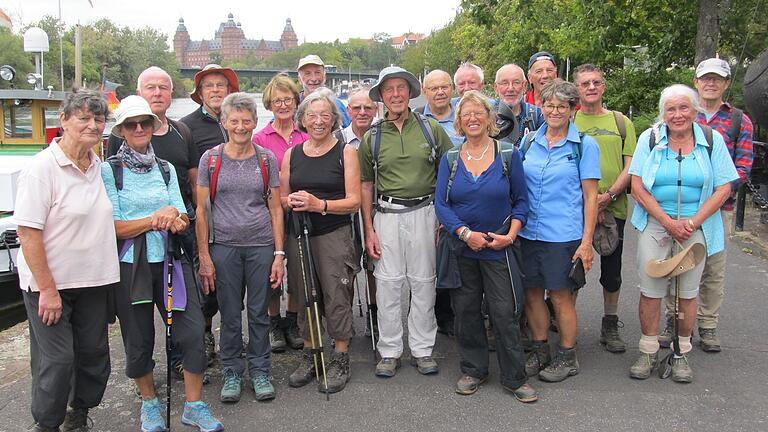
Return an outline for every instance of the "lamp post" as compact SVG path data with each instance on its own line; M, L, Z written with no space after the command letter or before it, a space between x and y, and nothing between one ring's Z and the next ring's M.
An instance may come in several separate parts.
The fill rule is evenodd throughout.
M42 90L44 82L44 53L49 51L49 43L48 36L43 29L36 27L31 27L23 34L24 44L24 51L33 53L35 58L35 64L36 70L34 82L32 80L32 74L28 74L28 80L31 84L35 84L35 90Z

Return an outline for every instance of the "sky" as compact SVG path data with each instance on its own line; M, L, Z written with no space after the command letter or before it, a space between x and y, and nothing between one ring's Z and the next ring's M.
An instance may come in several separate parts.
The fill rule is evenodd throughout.
M247 38L254 39L279 40L286 18L290 19L300 42L345 41L349 38L370 38L374 33L383 32L395 36L411 31L429 34L432 30L444 27L455 15L461 0L379 0L357 1L326 0L216 0L210 3L198 0L91 0L93 8L87 0L61 0L62 18L67 27L76 24L88 24L103 18L108 18L119 25L134 28L149 26L169 35L169 45L178 24L179 17L183 19L192 40L212 39L220 23L227 21L227 16L231 11L235 20L242 23L242 28ZM15 32L23 25L39 20L46 14L59 17L59 0L0 0L0 6L12 19ZM206 4L210 6L192 7Z

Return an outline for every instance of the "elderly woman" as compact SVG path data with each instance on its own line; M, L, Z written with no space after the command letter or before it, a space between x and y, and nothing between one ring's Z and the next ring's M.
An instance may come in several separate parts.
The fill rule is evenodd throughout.
M121 286L115 290L116 309L126 354L126 375L135 380L142 400L141 415L141 430L151 432L166 431L154 385L153 372L155 363L152 358L155 341L155 332L153 307L157 307L161 314L166 314L167 276L164 267L170 263L181 266L180 272L175 271L170 276L183 275L180 280L174 279L173 285L182 292L174 291L173 302L172 342L182 352L186 401L181 423L197 426L202 432L223 430L222 424L211 415L208 405L201 401L203 375L206 365L204 349L204 321L192 266L188 256L180 256L173 246L180 241L175 236L184 232L189 223L175 172L171 164L156 157L150 142L154 131L160 126L160 121L152 112L145 98L133 95L122 100L116 112L116 122L111 132L123 141L116 154L102 164L101 175L109 198L112 202L115 231L120 242L120 266Z
M630 377L645 380L658 365L658 328L661 300L668 293L669 277L653 278L646 274L645 267L649 261L667 258L674 254L673 249L697 243L705 244L707 257L724 250L724 230L719 209L730 194L730 182L739 178L721 135L707 131L694 121L701 110L695 90L678 83L663 90L659 102L659 121L640 136L630 169L632 194L639 205L635 207L631 222L640 232L637 255L641 294L639 308L642 335L639 344L640 356L630 369ZM692 382L693 376L686 354L691 351L691 332L696 317L698 289L704 265L704 260L689 271L678 276L680 317L677 324L681 357L672 359L671 380L684 383ZM678 154L682 154L682 160L677 159Z
M526 222L528 210L528 196L520 153L510 144L502 144L489 137L498 133L495 124L495 113L486 97L477 91L467 91L457 104L454 126L459 136L466 137L466 142L447 153L442 159L437 178L435 204L437 217L446 230L442 235L451 235L467 244L456 257L461 281L459 286L450 290L456 320L455 329L461 361L460 366L462 374L456 385L455 392L465 395L473 394L489 375L488 349L481 305L485 294L496 340L496 350L503 387L512 392L520 402L533 402L537 400L536 392L526 383L525 362L517 319L522 312L523 300L520 271L512 248L519 232Z
M243 383L243 375L247 366L256 399L262 401L275 399L275 391L269 379L271 367L271 352L268 338L269 328L267 309L272 290L278 288L284 275L283 226L283 213L278 200L280 196L277 162L273 153L251 142L252 133L257 124L257 111L255 99L250 95L238 92L228 95L222 104L222 124L228 133L229 141L207 151L200 159L197 195L197 238L199 251L200 275L205 288L216 292L221 314L220 357L224 380L220 396L222 402L239 402ZM248 341L245 360L240 356L243 349L242 316L243 298L245 302L248 324Z
M599 146L593 138L580 134L572 121L579 99L578 91L574 84L557 79L541 88L542 109L546 122L541 128L525 137L522 144L523 157L530 207L527 224L521 231L525 289L525 309L531 334L532 346L526 362L526 371L529 376L537 374L542 381L558 382L580 372L576 353L577 319L574 295L579 288L578 277L570 277L572 268L583 275L593 266L592 240L597 214L597 190L600 177ZM547 291L554 307L560 338L556 354L551 358L548 341L549 312L544 299Z
M290 148L305 141L308 135L300 130L294 120L294 115L299 102L299 90L296 84L288 75L282 73L274 76L266 86L263 93L263 103L265 108L273 113L274 119L253 136L253 143L272 151L277 159L277 168L280 169L285 152ZM299 284L294 282L298 275L289 274L288 281L288 298L285 321L281 323L280 316L280 302L281 290L274 290L269 304L270 326L270 344L273 352L283 352L287 344L293 349L303 349L303 340L299 334L297 323L297 313L299 306L296 299Z
M282 206L292 213L291 221L306 221L311 227L310 237L311 251L304 251L304 259L311 253L315 275L303 273L302 283L311 283L308 278L316 277L320 313L325 316L327 332L335 344L327 369L327 390L323 381L319 385L319 390L331 393L343 390L350 376L349 343L353 333L351 308L354 276L360 269L361 251L353 237L351 214L358 211L360 204L360 173L356 149L337 140L332 133L341 125L341 115L329 90L320 89L307 96L298 108L296 119L301 129L309 134L309 140L288 150L285 155L281 172ZM299 314L298 324L305 346L299 367L290 375L289 386L300 387L309 383L315 375L309 325L313 325L304 314ZM301 235L301 223L291 224L288 237L288 264L292 274L302 275L302 263L298 253L297 235ZM302 305L307 299L302 288L297 294Z
M112 207L102 185L98 167L99 160L91 148L100 142L108 112L107 103L99 93L82 90L68 96L62 105L59 117L63 136L52 141L49 147L34 156L19 176L14 216L21 244L18 267L20 283L29 324L32 385L31 410L37 432L58 431L63 422L67 431L86 427L88 410L100 404L110 372L107 326L108 319L107 294L120 279L114 242L115 230L111 220Z

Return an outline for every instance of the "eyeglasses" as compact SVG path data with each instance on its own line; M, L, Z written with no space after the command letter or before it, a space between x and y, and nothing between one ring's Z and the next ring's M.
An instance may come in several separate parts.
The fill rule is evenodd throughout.
M153 129L154 125L154 119L149 118L138 122L136 121L129 121L123 122L121 126L125 130L131 131L135 131L139 124L143 130L149 129Z
M467 120L473 117L480 119L486 117L488 114L485 112L464 112L460 114L460 117L465 120Z
M601 87L606 83L602 80L587 80L582 82L581 83L580 81L579 86L584 89L588 89L591 85L597 88Z
M226 89L230 86L229 85L228 83L214 83L208 82L210 83L204 83L202 87L207 90L218 89Z
M331 120L333 116L329 113L307 113L306 112L305 117L308 121L313 122L319 119L320 119L325 122L327 122Z
M523 85L524 81L520 80L515 80L511 81L505 80L500 82L496 82L496 84L500 87L519 87Z
M571 105L557 105L545 104L543 107L544 111L550 112L554 112L555 111L559 113L564 113L569 111L571 107L569 106Z
M716 75L712 75L714 76L704 76L696 79L699 81L706 83L721 83L726 81L726 78Z
M376 107L372 105L349 105L348 107L351 111L355 112L364 111L372 111L376 109Z
M271 101L271 105L280 106L291 106L294 102L294 98L285 98L281 99L275 99Z
M439 91L447 92L451 90L451 86L449 85L442 85L440 86L435 86L427 87L427 89L431 92L435 93Z

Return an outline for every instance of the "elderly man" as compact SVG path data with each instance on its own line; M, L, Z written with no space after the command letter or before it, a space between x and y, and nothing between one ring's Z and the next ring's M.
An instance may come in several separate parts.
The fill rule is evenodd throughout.
M415 76L400 67L391 66L381 70L377 84L370 91L371 100L383 102L387 110L385 121L374 124L364 138L359 150L362 186L362 208L367 254L378 261L375 270L380 338L377 347L382 359L376 366L375 375L382 377L395 376L403 352L401 306L402 288L406 283L411 294L408 321L411 362L423 374L438 373L438 366L432 357L437 327L434 314L436 263L435 232L438 226L433 203L437 167L442 155L453 147L449 137L437 122L410 111L409 100L420 95L419 83ZM374 205L377 211L375 219L371 216Z
M724 101L723 96L731 82L731 72L729 64L722 59L712 58L703 61L697 66L694 83L699 95L699 101L704 112L698 113L696 120L699 124L707 125L722 134L740 179L732 184L732 194L721 208L726 242L732 233L734 194L740 184L746 181L750 173L753 160L753 126L749 117L741 110ZM726 248L722 251L707 258L700 285L697 315L697 321L701 347L703 351L713 353L722 351L717 331L720 310L725 292ZM667 310L667 324L664 332L659 335L659 341L662 346L669 346L673 329L673 299L668 298L666 302Z
M526 93L525 98L526 103L532 104L540 107L542 103L540 96L540 92L544 85L557 78L557 66L555 57L551 53L544 51L533 54L530 58L528 64L528 77L531 83L532 89Z
M427 104L422 108L417 110L426 116L434 119L441 125L448 135L452 142L456 145L460 144L464 141L463 137L459 137L456 133L454 126L455 115L454 114L456 101L451 99L454 87L450 76L447 72L440 70L433 70L425 76L422 90L427 99ZM439 319L437 324L440 325Z
M545 122L543 114L540 108L533 104L527 103L523 100L528 84L523 69L515 64L508 64L501 67L496 73L494 88L499 100L496 108L499 133L495 138L504 141L509 142L518 147L527 133L537 130Z
M222 102L228 94L239 91L239 83L236 73L230 68L225 68L215 64L208 64L196 74L194 80L194 89L190 96L200 107L180 120L184 124L191 130L195 145L201 155L206 151L220 144L228 141L227 133L220 124L219 120ZM206 295L203 301L203 309L206 323L205 333L206 353L210 365L215 358L215 340L212 331L212 320L218 311L218 302L215 294L211 295ZM195 183L198 178L194 177Z
M310 54L300 59L298 64L297 71L299 80L305 90L301 94L301 100L305 96L313 92L319 88L325 86L325 81L326 75L324 62L318 55ZM342 127L347 127L352 122L344 105L339 99L335 98L336 103L342 116Z
M461 64L454 74L454 81L459 97L462 97L466 91L473 90L482 91L484 84L484 74L483 69L476 65L468 62L466 62Z
M603 288L604 309L600 337L600 341L608 352L623 353L627 348L619 333L618 303L622 277L621 278L624 227L627 217L627 206L628 200L625 192L630 180L628 172L634 152L637 139L633 123L621 113L604 108L603 99L606 84L603 72L600 68L592 64L585 64L576 68L573 73L574 80L579 92L581 108L576 114L574 122L580 131L594 137L600 147L600 162L601 178L598 185L598 225L605 225L614 218L618 231L618 241L614 251L601 251L601 269L600 282Z

